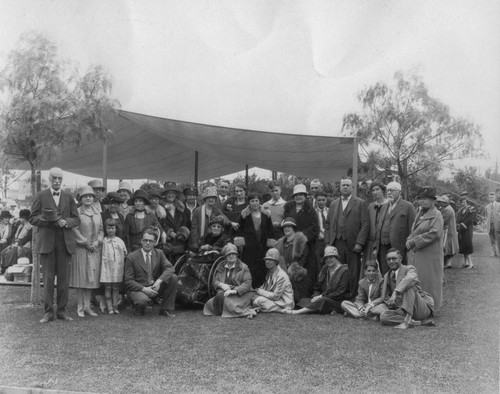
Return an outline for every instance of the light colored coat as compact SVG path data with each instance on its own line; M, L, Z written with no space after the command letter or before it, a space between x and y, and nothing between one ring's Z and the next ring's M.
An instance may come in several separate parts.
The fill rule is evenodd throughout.
M408 265L412 265L416 268L423 290L429 293L434 300L434 306L439 309L442 305L442 289L443 267L444 254L442 245L443 227L443 217L437 208L433 206L427 212L423 214L419 212L416 217L412 227L412 231L407 240L416 245L408 251Z
M293 309L294 307L293 291L291 283L288 276L284 270L277 266L276 270L271 275L268 271L264 284L260 288L260 295L272 301L277 305L285 309Z
M442 209L441 212L444 221L443 228L444 234L446 238L444 240L444 256L454 256L458 251L458 237L456 227L456 221L455 212L451 206L448 205Z
M488 233L490 231L491 217L491 212L493 208L493 225L496 232L500 231L500 203L496 201L492 202L494 203L489 203L485 208L486 212L485 225L485 229Z

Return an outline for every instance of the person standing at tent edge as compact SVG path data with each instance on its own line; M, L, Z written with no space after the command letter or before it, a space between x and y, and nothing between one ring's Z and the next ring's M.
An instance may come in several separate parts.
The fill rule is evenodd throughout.
M45 313L39 323L47 323L55 318L65 321L69 321L73 319L65 314L65 310L68 300L71 255L75 253L75 241L72 229L80 224L80 219L75 201L71 193L61 189L63 176L63 171L59 168L51 168L49 174L50 188L40 192L35 196L29 220L31 224L38 227L39 239L34 252L40 254L44 281L44 309ZM55 316L53 306L54 284L57 275L57 308Z

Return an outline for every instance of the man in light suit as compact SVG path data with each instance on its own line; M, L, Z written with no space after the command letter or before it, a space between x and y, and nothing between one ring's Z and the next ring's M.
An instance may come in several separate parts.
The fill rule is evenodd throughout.
M79 225L80 219L75 201L71 194L61 189L63 174L61 168L52 168L49 172L50 189L39 192L35 197L32 207L29 222L38 228L38 239L36 243L34 252L40 254L44 283L44 303L45 313L40 322L47 323L55 318L53 306L55 276L57 276L57 304L56 317L64 321L72 321L70 317L65 314L65 309L68 302L70 267L71 255L75 253L75 242L72 228Z
M489 199L490 203L486 207L486 220L485 224L486 230L487 232L488 230L493 252L492 253L493 256L498 256L497 249L498 247L500 250L500 203L495 200L495 193L490 191L489 195Z
M152 229L146 229L143 233L141 239L141 248L129 254L126 258L124 271L124 283L126 291L135 308L137 315L144 315L148 302L159 297L162 299L159 315L167 317L174 317L175 301L177 289L177 275L175 275L173 267L167 259L162 251L154 248L158 238L158 234Z
M390 182L387 186L387 195L389 202L382 224L380 247L378 256L381 267L387 266L386 259L386 254L389 249L394 248L400 251L402 255L402 261L403 265L407 265L407 260L406 241L410 233L416 214L415 207L409 202L402 199L401 194L401 185L397 182Z
M435 326L433 318L434 302L432 297L426 292L422 290L415 267L411 265L406 266L402 265L402 254L397 250L393 248L387 252L387 260L390 270L385 274L382 289L381 297L389 309L381 313L380 318L380 322L384 325L393 325L398 329L407 329L419 325Z
M353 188L351 178L346 178L341 180L340 186L341 198L334 200L330 205L328 213L328 218L329 228L325 230L325 246L331 245L336 247L339 253L339 259L343 264L347 264L349 269L349 299L353 299L357 296L358 283L360 275L361 263L361 253L363 250L368 236L369 226L369 216L366 202L360 198L352 195Z

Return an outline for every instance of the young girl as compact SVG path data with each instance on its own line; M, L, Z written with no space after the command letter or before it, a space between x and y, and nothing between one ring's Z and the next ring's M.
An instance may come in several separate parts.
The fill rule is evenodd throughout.
M105 236L103 241L102 254L102 262L100 282L105 285L105 297L109 314L119 314L117 307L120 286L123 280L124 270L124 258L127 254L127 250L124 241L116 236L116 222L112 219L107 219L104 224L105 232Z

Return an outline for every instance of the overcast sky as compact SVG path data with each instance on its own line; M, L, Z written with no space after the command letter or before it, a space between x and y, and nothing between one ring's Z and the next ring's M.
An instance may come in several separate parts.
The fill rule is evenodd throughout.
M390 80L397 70L420 73L433 96L448 104L453 115L467 117L480 125L491 160L500 159L500 22L500 1L353 1L232 0L224 1L165 1L71 1L67 0L33 1L0 0L0 67L22 32L33 28L44 32L57 43L61 56L79 63L82 72L91 64L103 64L114 78L114 94L125 110L169 118L209 124L266 131L323 135L339 135L344 113L361 109L355 97L361 88L380 80Z

